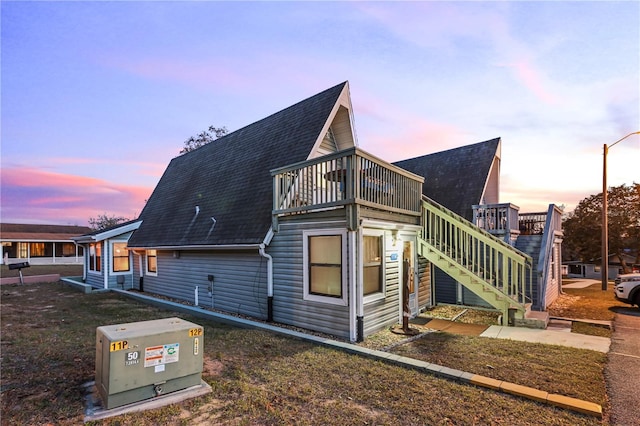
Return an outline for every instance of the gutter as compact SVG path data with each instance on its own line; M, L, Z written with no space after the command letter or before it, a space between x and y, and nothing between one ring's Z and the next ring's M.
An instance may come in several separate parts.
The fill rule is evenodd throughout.
M147 246L143 247L133 246L126 247L131 250L202 250L213 251L236 250L258 250L264 243L259 244L251 244L219 245L187 245L165 246Z

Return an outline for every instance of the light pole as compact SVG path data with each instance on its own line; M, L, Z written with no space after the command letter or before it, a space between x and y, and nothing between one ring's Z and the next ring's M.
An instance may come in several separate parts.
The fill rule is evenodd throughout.
M631 136L640 134L640 130L627 135L608 146L604 143L603 150L603 183L602 218L602 242L601 265L601 272L602 290L607 290L608 286L608 226L607 209L608 211L607 202L608 195L607 178L607 157L608 149L625 139Z

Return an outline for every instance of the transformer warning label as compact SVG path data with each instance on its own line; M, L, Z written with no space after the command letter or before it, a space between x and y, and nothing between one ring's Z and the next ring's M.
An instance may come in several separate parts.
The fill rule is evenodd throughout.
M178 362L179 358L179 343L174 343L172 344L168 344L149 347L145 348L144 367L149 367L167 364L169 363Z

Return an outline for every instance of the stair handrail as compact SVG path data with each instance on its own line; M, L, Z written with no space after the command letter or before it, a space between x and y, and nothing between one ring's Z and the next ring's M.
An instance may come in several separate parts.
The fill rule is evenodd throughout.
M540 306L535 307L541 310L545 308L546 300L545 294L546 284L549 277L550 270L549 259L551 258L554 245L554 241L559 229L561 229L561 219L562 211L555 204L550 204L547 212L544 230L543 232L542 241L537 268L537 273L539 278L538 283L538 299Z
M501 240L452 211L423 195L422 200L423 211L422 218L422 239L429 242L435 243L440 251L444 248L448 251L447 255L455 260L466 264L466 268L472 273L500 290L512 299L523 305L529 301L532 288L532 270L533 260L530 256ZM437 241L428 234L435 232L428 229L427 213L423 210L431 212L449 224L446 228L436 231L442 234L457 234L458 238L451 238L446 247L442 247L441 241ZM468 237L473 238L470 242ZM462 254L469 251L472 253ZM454 230L453 227L461 231Z

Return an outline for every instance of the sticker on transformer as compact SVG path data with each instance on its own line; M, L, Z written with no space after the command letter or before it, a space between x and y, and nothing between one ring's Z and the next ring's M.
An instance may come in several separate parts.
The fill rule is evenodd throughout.
M170 363L178 362L179 358L179 343L174 343L172 344L168 344L149 347L145 348L144 367L149 367L167 364Z

